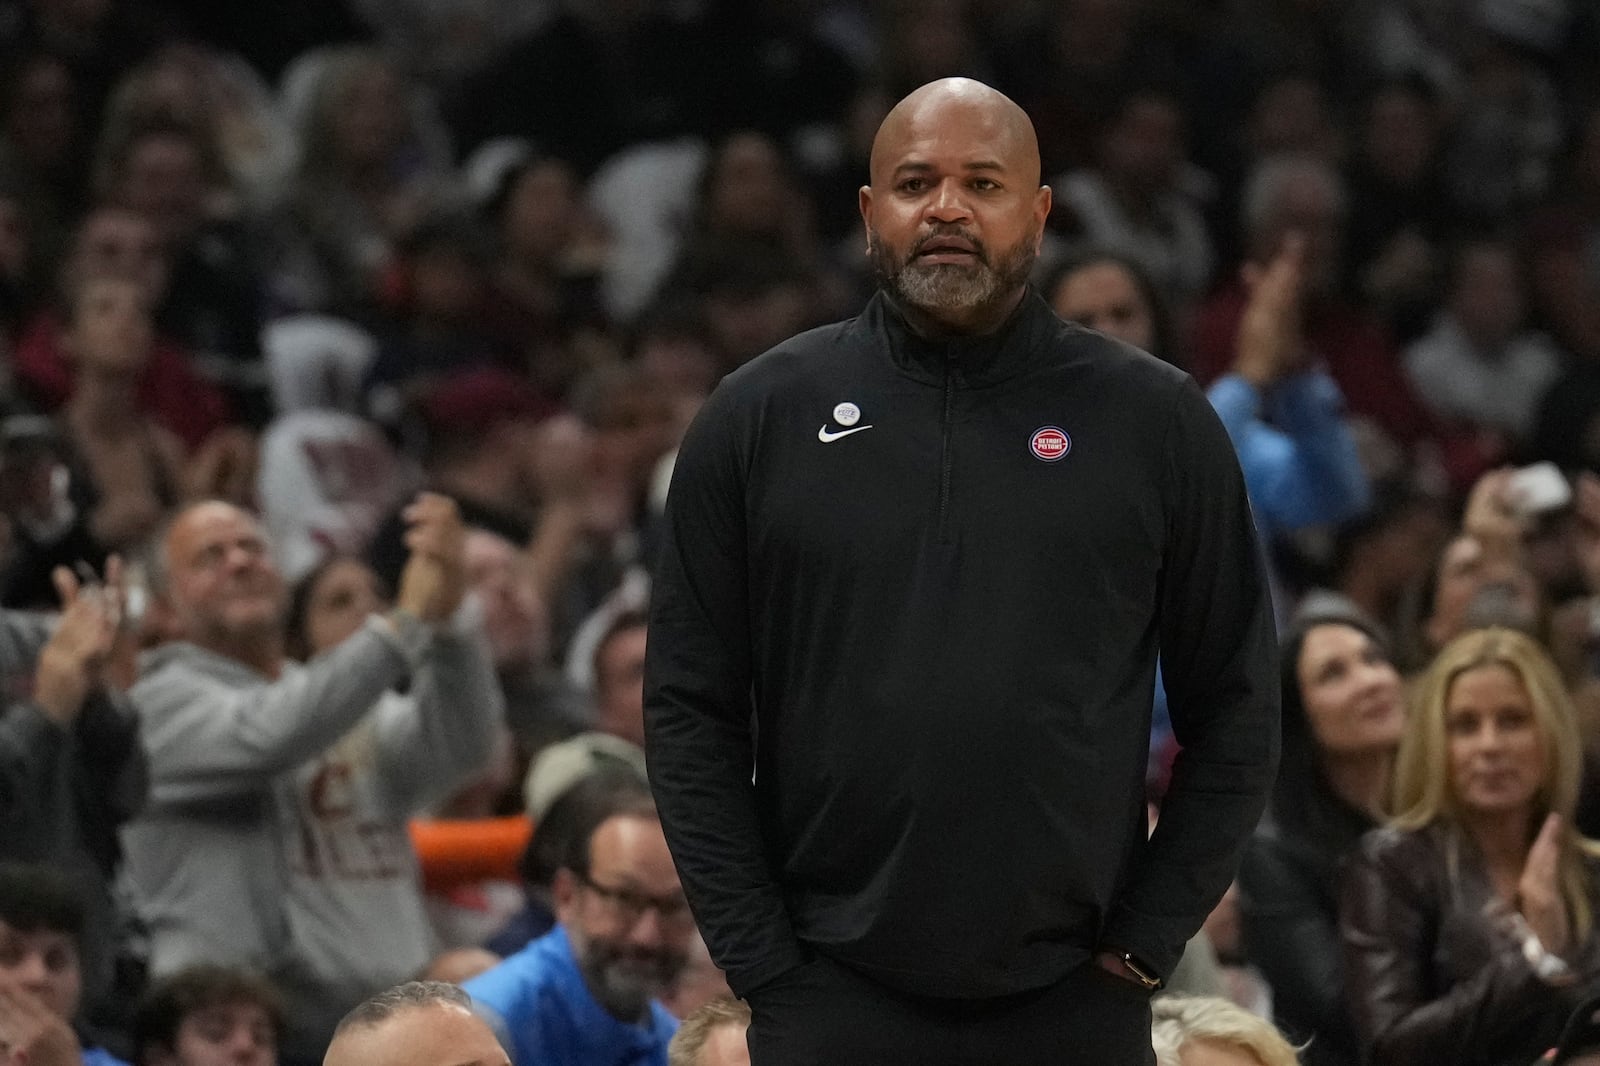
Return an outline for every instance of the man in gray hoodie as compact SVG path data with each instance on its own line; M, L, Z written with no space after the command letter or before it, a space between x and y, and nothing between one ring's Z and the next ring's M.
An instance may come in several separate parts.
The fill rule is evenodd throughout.
M129 880L151 935L151 971L158 977L199 962L250 967L266 973L287 992L291 1025L281 1054L285 1062L317 1060L339 1017L359 1000L422 969L434 950L405 823L409 815L446 794L486 761L501 714L500 696L473 602L464 607L463 527L453 501L425 493L407 511L409 555L394 610L374 617L343 643L303 665L284 656L285 589L258 521L232 505L208 501L181 511L162 540L154 580L181 638L150 653L130 694L139 711L152 774L149 806L124 833Z

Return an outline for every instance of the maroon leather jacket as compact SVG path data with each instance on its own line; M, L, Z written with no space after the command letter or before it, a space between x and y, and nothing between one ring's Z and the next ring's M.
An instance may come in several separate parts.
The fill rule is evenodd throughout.
M1576 979L1559 986L1537 977L1472 845L1438 824L1417 831L1377 830L1365 836L1345 876L1341 900L1341 932L1349 1006L1372 1066L1449 1063L1453 1066L1527 1066L1555 1044L1565 1020L1579 1002L1600 988L1600 938L1593 933L1567 957ZM1591 863L1591 886L1600 890L1600 868Z

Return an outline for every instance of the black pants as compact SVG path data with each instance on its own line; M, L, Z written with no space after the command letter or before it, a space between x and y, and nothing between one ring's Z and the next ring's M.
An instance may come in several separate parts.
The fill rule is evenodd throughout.
M912 996L889 989L822 957L750 994L753 1019L747 1034L752 1066L1153 1066L1149 996L1135 985L1088 962L1053 986L1009 997L973 1001Z

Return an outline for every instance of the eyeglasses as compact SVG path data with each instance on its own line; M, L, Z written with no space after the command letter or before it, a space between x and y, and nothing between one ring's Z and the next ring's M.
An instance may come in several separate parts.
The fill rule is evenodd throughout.
M689 927L693 925L693 918L686 899L681 895L658 897L629 889L606 886L595 881L586 874L577 874L578 881L604 901L617 917L630 926L640 920L647 911L654 911L663 925L673 927Z

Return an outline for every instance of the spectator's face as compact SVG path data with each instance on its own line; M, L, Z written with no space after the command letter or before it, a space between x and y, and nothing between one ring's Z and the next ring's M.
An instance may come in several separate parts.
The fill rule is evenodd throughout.
M1483 244L1466 251L1457 269L1450 302L1451 309L1468 336L1479 343L1499 344L1509 340L1519 327L1523 316L1522 278L1511 249L1503 245Z
M663 995L684 967L695 927L658 820L641 815L619 815L606 820L591 837L590 868L585 878L565 869L558 872L555 884L556 913L567 933L592 996L617 1018L632 1021L642 1017L650 1001Z
M484 608L484 626L496 667L502 669L528 668L543 661L548 651L549 623L544 604L516 547L503 537L481 530L469 530L464 547L468 585L478 596Z
M178 1026L172 1050L158 1049L147 1057L149 1066L277 1066L277 1039L271 1016L266 1009L255 1003L237 1002L208 1006L184 1017Z
M1155 342L1153 313L1134 279L1125 268L1115 262L1103 261L1090 264L1063 277L1052 296L1052 306L1061 317L1152 352Z
M643 625L623 629L611 635L596 654L596 694L598 726L604 731L620 737L642 747L645 743L643 725L643 677L647 629Z
M916 102L887 120L872 154L872 185L861 190L860 201L873 263L883 285L901 301L950 329L984 328L1024 284L1037 256L1050 203L1049 189L1039 185L1037 154L1022 119L991 101L975 102L945 95Z
M77 278L112 276L132 278L140 283L151 301L159 301L164 291L167 275L167 263L156 232L151 223L132 211L116 208L106 208L92 213L80 226L74 245L70 273Z
M63 162L77 138L78 128L72 77L67 67L53 58L39 57L30 61L29 68L20 76L6 119L7 136L25 160L35 166L50 167Z
M1531 618L1537 615L1537 589L1530 574L1515 563L1487 556L1478 540L1462 535L1452 541L1445 549L1438 566L1434 601L1431 614L1425 625L1425 636L1432 648L1439 649L1467 628L1468 618L1475 604L1479 604L1486 589L1501 589L1510 602L1505 606L1518 618ZM1514 620L1511 616L1494 619L1497 623L1506 624Z
M1365 632L1351 626L1331 624L1313 627L1304 637L1296 669L1303 704L1317 745L1329 756L1356 755L1394 750L1398 746L1404 723L1403 693L1399 675L1380 647Z
M42 929L24 932L0 919L0 978L15 984L39 999L44 1006L61 1018L72 1019L76 1014L81 993L81 976L79 954L75 940L67 933Z
M720 1026L710 1033L695 1066L750 1066L751 1060L747 1043L746 1026L729 1023Z
M456 248L440 246L420 251L412 261L413 306L418 315L430 318L455 321L472 318L481 304L480 296L484 273L471 256Z
M452 1005L434 1004L402 1010L375 1025L354 1028L338 1035L330 1045L322 1066L504 1066L510 1066L509 1059L486 1024L469 1010Z
M205 210L206 182L203 164L198 147L188 138L171 134L144 136L130 151L123 176L121 190L122 202L149 220L168 244L183 240L200 222Z
M1126 107L1106 138L1105 167L1112 176L1150 196L1169 188L1183 160L1182 117L1173 102L1160 97L1148 96L1133 100Z
M1364 133L1363 150L1367 166L1396 181L1408 184L1418 182L1425 176L1434 154L1438 138L1437 120L1429 103L1414 93L1401 88L1392 88L1377 95L1370 104Z
M374 165L386 159L400 143L406 124L404 90L398 76L385 66L373 63L364 65L352 72L339 94L332 116L334 137L345 165L361 168Z
M1488 664L1464 671L1450 684L1445 706L1450 782L1457 803L1466 816L1504 816L1530 812L1546 776L1545 744L1532 701L1520 678L1504 665Z
M146 293L137 282L116 278L103 278L86 282L76 300L68 345L78 365L84 369L106 374L137 376L146 364L153 340L153 329Z
M781 157L772 142L765 135L749 133L730 138L712 164L715 169L709 186L707 211L712 228L747 234L763 234L780 227L792 208L785 203L792 197Z
M167 537L166 547L169 569L169 596L177 625L185 636L207 646L273 637L280 631L285 609L285 590L261 528L251 516L227 503L209 502L193 506L176 519Z
M547 161L533 166L519 176L507 202L503 225L506 243L519 254L542 260L554 258L571 240L574 221L582 210L576 177L566 163Z
M1264 261L1276 253L1290 233L1299 232L1305 241L1304 267L1307 291L1325 295L1333 291L1337 283L1339 263L1342 249L1344 219L1335 189L1320 182L1295 182L1284 190L1264 245L1256 250L1257 259Z
M368 616L382 609L384 604L376 575L362 562L352 559L340 559L327 567L320 575L306 602L305 634L310 653L316 655L338 645L359 629Z

